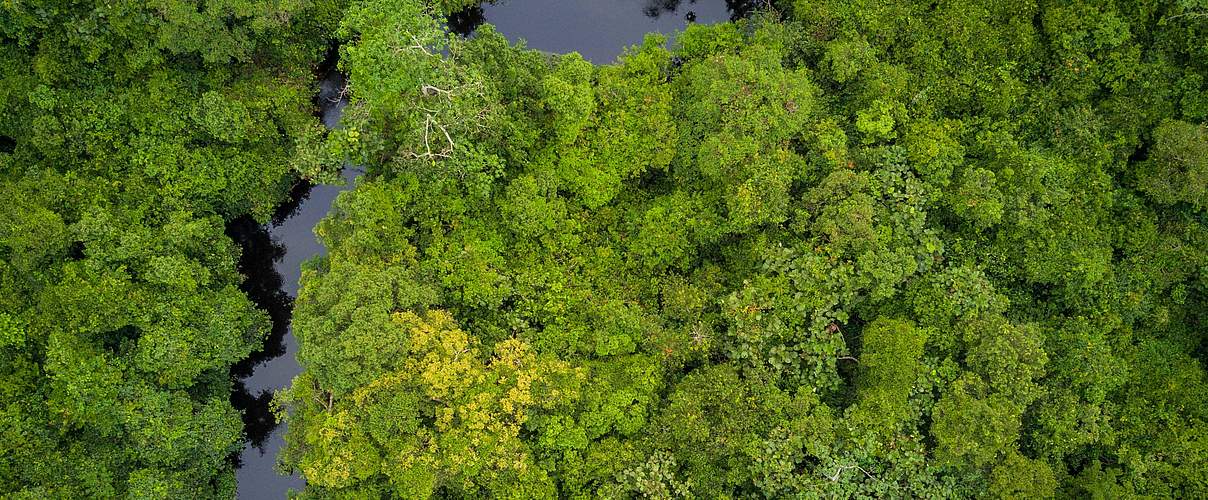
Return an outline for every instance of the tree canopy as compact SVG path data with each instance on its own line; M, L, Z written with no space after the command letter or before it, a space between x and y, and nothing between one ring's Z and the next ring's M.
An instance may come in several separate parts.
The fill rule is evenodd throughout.
M349 73L352 104L325 147L370 170L318 229L332 253L308 265L296 315L305 372L282 397L291 431L285 462L308 477L305 497L966 497L1194 497L1208 494L1203 316L1208 285L1208 244L1203 191L1208 144L1204 8L1186 3L1072 2L780 2L745 21L687 28L670 47L655 34L607 66L526 49L484 25L470 40L449 35L416 0L368 0L354 3L342 21L342 67Z
M531 50L485 25L468 38L450 33L443 16L477 4L468 0L0 1L0 256L0 494L16 498L231 497L235 491L232 454L244 444L239 412L230 404L231 366L261 346L269 321L240 288L239 251L223 230L238 216L267 220L295 182L335 181L341 163L362 165L366 173L316 229L329 253L306 263L293 322L303 372L274 401L288 429L281 464L307 479L299 498L830 498L834 497L1195 498L1208 496L1208 43L1208 6L1200 2L1071 1L1061 2L783 0L765 3L746 19L645 38L611 64ZM317 66L335 48L349 101L339 127L326 131L314 114Z
M239 288L238 249L224 233L225 222L247 214L266 220L299 176L322 178L332 171L315 147L323 129L314 116L315 69L327 49L327 39L343 8L339 2L194 1L112 2L40 0L0 3L0 100L6 103L0 133L0 367L0 496L19 498L100 498L233 497L232 453L243 446L243 423L230 401L230 367L260 346L269 322Z

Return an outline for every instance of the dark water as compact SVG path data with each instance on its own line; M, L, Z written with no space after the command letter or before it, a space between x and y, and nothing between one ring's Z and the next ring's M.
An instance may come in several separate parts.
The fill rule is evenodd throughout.
M244 250L239 269L248 278L242 289L272 318L273 327L263 349L231 369L237 380L231 402L244 413L244 425L250 442L237 458L238 497L242 499L282 499L290 489L300 490L305 484L301 476L280 476L274 468L277 454L284 445L284 428L277 425L269 407L274 391L287 387L301 369L296 360L297 344L290 328L292 304L298 292L301 262L326 251L313 234L313 227L328 213L338 193L351 187L360 169L345 168L343 186L299 184L269 224L260 225L249 218L232 221L227 232ZM466 36L484 22L492 23L512 41L526 40L529 48L558 53L576 51L595 63L610 63L628 46L639 44L647 32L660 32L671 36L690 22L714 23L745 16L758 0L503 0L450 16L450 28ZM345 102L341 98L344 79L333 70L323 82L318 100L325 126L336 127Z
M290 327L292 303L298 292L302 262L326 251L312 232L315 225L326 216L339 192L351 188L355 177L361 173L359 169L347 168L343 171L344 185L317 185L301 184L294 189L288 201L278 209L270 223L262 225L248 218L233 221L228 227L228 233L243 249L239 270L248 278L242 288L272 319L273 327L263 349L231 369L237 380L232 402L244 415L244 423L249 443L239 456L237 469L238 497L248 499L283 498L289 489L301 489L304 483L301 477L279 475L274 468L277 454L284 445L284 427L278 427L269 407L274 391L287 387L301 369L296 359L297 343ZM330 128L336 125L345 102L340 97L344 79L332 71L323 82L318 99L324 124Z
M483 22L492 24L511 41L525 40L529 48L558 53L577 51L588 60L598 64L611 63L626 47L642 43L645 33L656 32L672 35L692 22L710 24L744 17L756 6L762 4L762 0L499 0L495 3L472 8L449 18L454 31L464 35L470 33Z

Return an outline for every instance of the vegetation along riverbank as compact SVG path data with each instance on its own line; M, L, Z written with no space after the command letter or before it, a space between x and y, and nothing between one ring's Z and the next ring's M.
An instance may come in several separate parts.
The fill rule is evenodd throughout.
M19 498L229 498L236 495L236 457L246 442L230 368L262 347L271 319L248 298L237 247L223 230L234 220L268 222L298 183L338 183L343 164L365 172L314 229L327 252L304 263L291 320L301 372L272 402L287 429L278 468L306 480L300 498L1136 498L1208 497L1208 5L1196 1L727 1L736 19L639 39L614 62L531 49L484 23L466 37L445 26L471 18L477 2L413 0L66 2L0 2L0 453L0 496ZM321 62L336 49L347 102L338 125L327 130L316 115ZM679 6L655 2L653 16Z

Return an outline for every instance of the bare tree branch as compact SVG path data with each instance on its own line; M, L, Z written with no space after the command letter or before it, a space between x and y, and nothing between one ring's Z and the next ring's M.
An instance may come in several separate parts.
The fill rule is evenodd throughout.
M427 84L423 84L421 87L422 94L426 96L443 95L451 101L453 96L453 90L447 90L443 89Z
M833 475L827 477L833 482L837 482L842 472L846 470L853 469L857 469L864 473L869 479L877 480L877 478L875 477L862 467L857 464L852 464L854 465L841 466L837 469Z
M1208 13L1202 12L1184 12L1186 13L1179 14L1172 16L1166 17L1165 20L1171 20L1176 19L1181 17L1196 18L1208 17Z

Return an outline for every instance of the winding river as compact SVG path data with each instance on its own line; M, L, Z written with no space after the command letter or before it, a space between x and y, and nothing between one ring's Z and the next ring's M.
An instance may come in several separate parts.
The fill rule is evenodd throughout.
M283 499L290 489L301 489L305 481L300 477L279 475L275 469L276 456L284 444L284 428L277 425L269 408L273 392L286 387L301 370L295 356L298 347L290 326L292 303L298 292L301 263L326 251L314 235L313 227L328 213L338 193L352 187L361 170L345 168L343 185L298 185L268 224L260 224L247 217L230 222L226 232L243 250L239 271L248 277L242 289L270 316L274 325L263 349L231 369L237 383L231 400L242 413L249 442L236 459L239 499ZM645 33L656 32L672 35L690 22L715 23L745 15L757 0L502 0L450 16L449 25L456 33L469 37L484 21L492 24L511 41L526 40L529 48L558 53L577 51L593 63L610 63L628 46L640 43ZM345 103L337 97L345 79L336 71L328 70L316 98L324 125L331 129L337 125Z
M360 169L344 168L344 185L298 185L268 224L261 225L250 219L235 220L228 228L228 233L243 249L239 270L247 277L243 289L261 308L269 312L273 326L263 349L231 370L237 379L232 401L244 414L244 423L249 442L238 457L237 470L238 497L247 499L282 498L289 489L300 489L305 484L301 477L279 475L274 468L278 451L284 446L284 427L278 427L269 407L273 392L286 387L301 370L295 356L298 347L290 325L292 303L298 292L302 263L315 256L325 254L325 249L314 234L313 228L329 211L337 195L353 186ZM345 102L338 97L345 79L333 69L323 80L316 100L325 126L332 128L337 125Z

